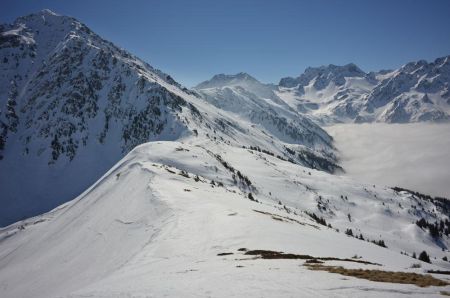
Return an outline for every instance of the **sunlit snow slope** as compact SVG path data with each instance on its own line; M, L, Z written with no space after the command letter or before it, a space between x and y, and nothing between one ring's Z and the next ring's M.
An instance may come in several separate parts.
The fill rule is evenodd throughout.
M399 296L437 296L441 290L450 290L449 286L421 288L417 286L374 282L320 271L312 271L303 266L304 260L268 260L246 255L242 248L249 250L263 249L322 257L351 258L357 255L359 259L382 265L367 265L350 261L326 261L326 265L338 265L350 268L380 269L421 273L429 269L450 268L450 263L440 260L448 251L440 249L450 243L445 235L437 242L412 222L420 215L430 219L444 216L439 206L405 192L359 184L349 179L302 167L257 151L206 142L154 142L137 147L78 198L48 213L15 224L0 230L0 297L197 297L202 296L225 297L236 296L240 297L333 296L352 297ZM362 233L365 239L384 240L388 248L345 235L343 231L349 227L357 234ZM433 264L426 264L401 253L411 254L426 249L431 256ZM312 220L304 211L323 216L332 228L324 226ZM421 263L421 268L409 268L415 263ZM424 211L411 208L419 203ZM251 191L253 200L247 197Z

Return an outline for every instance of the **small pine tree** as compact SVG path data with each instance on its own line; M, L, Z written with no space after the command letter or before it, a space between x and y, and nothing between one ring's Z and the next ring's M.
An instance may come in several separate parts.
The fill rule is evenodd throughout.
M430 235L434 238L439 238L440 235L439 230L437 224L430 224L429 227L429 231Z
M184 170L181 170L179 174L180 175L187 178L190 178L189 174Z
M386 247L385 248L387 247L384 241L385 240L379 240L377 244L378 245L382 247Z
M421 220L416 221L416 225L420 227L421 228L425 228L428 224L424 218L419 219Z
M412 258L416 259L417 257L415 252L413 252Z
M348 228L345 233L346 235L351 236L353 237L353 233L352 229Z
M418 259L424 262L431 263L430 258L426 251L422 251L419 256Z
M55 133L54 138L51 143L52 153L52 157L55 162L58 158L60 154L61 149L62 147L58 140L58 138L56 134Z

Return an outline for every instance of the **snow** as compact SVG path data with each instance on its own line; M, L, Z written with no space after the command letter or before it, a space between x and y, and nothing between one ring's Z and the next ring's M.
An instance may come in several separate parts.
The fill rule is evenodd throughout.
M128 155L78 198L46 214L23 221L0 230L0 292L2 297L68 297L181 296L188 297L209 296L220 297L239 296L260 297L262 292L270 296L296 296L300 294L309 297L336 295L363 297L380 295L399 296L405 293L410 296L437 295L442 288L419 288L415 286L379 283L351 278L343 280L341 276L322 272L311 272L302 266L303 261L250 259L237 249L244 247L250 249L265 249L324 257L350 258L356 254L365 260L382 264L382 270L396 270L416 272L448 265L438 262L434 265L422 263L422 269L410 269L411 265L418 261L399 253L403 245L417 250L425 248L423 233L419 233L406 214L381 216L373 212L375 202L385 201L387 206L394 192L380 188L369 190L379 196L376 200L363 189L370 187L361 185L349 179L312 170L288 163L266 155L239 148L231 148L218 144L208 143L207 149L191 140L190 144L175 142L154 142L139 146ZM313 198L318 192L338 207L332 210L352 210L353 223L349 223L345 215L327 218L332 225L341 229L340 233L311 221L302 211L317 203ZM255 196L261 203L252 202L246 198L246 189L233 184L229 172L212 156L211 151L221 154L222 158L248 176L256 188ZM345 226L360 227L366 237L381 234L389 245L388 249L347 236L341 231ZM355 208L330 195L338 192L347 193ZM331 262L351 268L379 268L378 266L341 262ZM280 221L254 210L291 218L298 221ZM439 248L430 244L425 247L432 256L443 254ZM223 187L211 186L211 179L224 183ZM288 212L278 204L279 199L292 211ZM181 170L186 171L190 177L179 176ZM216 256L225 252L233 252L228 256ZM201 178L198 183L193 179L196 174ZM407 206L406 196L401 203ZM307 189L315 189L313 193L308 193ZM390 207L394 210L395 202Z
M274 250L293 253L350 258L356 254L366 260L382 264L382 270L397 270L414 272L441 267L422 263L422 269L410 269L411 265L418 262L395 251L349 237L332 229L318 225L300 211L288 213L275 202L281 197L288 207L289 203L306 204L307 198L293 197L290 189L283 190L279 184L294 188L294 173L302 173L301 167L240 148L209 147L249 176L259 191L255 197L263 203L253 202L247 199L243 190L230 182L229 173L209 152L198 145L174 142L154 142L137 147L80 197L48 213L5 228L0 231L0 292L2 297L142 297L147 296L194 297L203 296L226 297L235 296L260 297L262 293L269 297L303 296L308 297L329 296L375 297L380 295L392 297L407 295L411 297L437 296L440 291L450 288L420 288L416 286L372 282L323 272L310 271L305 268L302 260L269 260L253 259L238 252L238 248ZM355 189L360 187L350 180L312 170L312 176L304 174L305 184L317 187L322 183L348 190L346 183L333 184L337 181L351 183ZM342 262L329 262L351 268L379 268L379 266ZM271 215L263 214L254 210L291 218L299 222L273 220ZM225 187L211 186L210 180L223 181ZM266 191L278 189L276 199L269 196ZM190 178L179 175L180 170L188 171ZM192 178L198 174L201 179L198 183ZM216 256L230 251L234 255ZM276 172L280 179L273 179ZM356 214L354 219L363 218ZM385 219L377 219L379 224Z
M380 183L373 177L357 179L352 162L370 166L391 162L391 152L381 143L369 146L383 159L374 159L363 145L350 147L345 137L357 136L361 142L380 140L378 132L365 133L363 138L346 125L326 128L336 137L348 174L330 174L329 166L320 166L320 161L335 165L335 149L330 136L311 119L320 119L321 123L350 122L361 116L374 121L399 120L394 115L409 113L407 120L416 121L425 115L432 119L440 114L428 113L447 109L439 90L423 98L418 84L394 98L389 104L371 112L365 109L368 95L379 86L382 74L371 78L354 65L309 68L300 78L286 78L286 84L299 81L296 87L279 87L259 82L248 74L218 75L190 90L185 89L167 75L98 36L76 20L45 10L19 19L7 28L7 35L18 36L24 48L12 45L1 49L2 56L17 60L2 64L0 92L4 101L11 96L10 80L20 73L17 85L19 124L8 132L0 174L1 201L0 224L9 224L24 216L41 213L64 202L51 211L0 228L0 297L200 297L299 297L385 297L437 297L442 289L450 292L450 286L422 288L412 285L380 283L307 269L303 260L267 260L250 257L238 249L263 249L322 257L351 258L356 255L381 266L344 261L327 261L326 265L423 273L430 269L448 270L450 238L444 233L438 240L414 223L422 218L431 223L449 219L447 203L423 198L407 191L395 191L387 186L397 184L397 169L386 176L386 169L372 172L387 179ZM413 126L415 134L390 126L386 131L401 131L404 136L393 157L404 164L416 156L415 165L425 169L430 161L405 149L413 147L438 157L441 161L434 170L433 181L448 180L448 154L436 155L436 149L448 148L448 128L444 126L429 131L422 126ZM432 76L436 89L444 78L435 77L436 67L447 68L447 58L434 64L414 63L402 67L421 76L419 82ZM75 154L53 159L50 144L56 134L64 145L76 141ZM96 103L99 113L91 117L85 106L64 110L73 104L66 92L70 91ZM95 75L80 81L76 75L97 72L103 77L95 94L82 94L83 82L95 80ZM431 255L432 264L423 263L410 256L425 250ZM396 71L384 75L384 80L397 80L401 86L403 78ZM353 159L354 149L360 150L370 162ZM68 137L63 122L78 127ZM330 225L321 225L310 218L312 212ZM417 136L435 146L426 147L416 142ZM136 136L123 135L133 123ZM344 234L349 228L364 241ZM368 240L386 242L387 248L376 245ZM414 100L422 100L416 109Z

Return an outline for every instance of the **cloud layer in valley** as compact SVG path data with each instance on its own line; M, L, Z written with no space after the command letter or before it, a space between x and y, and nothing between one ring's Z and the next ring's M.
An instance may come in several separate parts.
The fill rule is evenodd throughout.
M336 145L340 152L341 162L347 173L349 175L360 181L391 186L399 186L432 195L450 198L450 124L342 124L325 128L335 139Z

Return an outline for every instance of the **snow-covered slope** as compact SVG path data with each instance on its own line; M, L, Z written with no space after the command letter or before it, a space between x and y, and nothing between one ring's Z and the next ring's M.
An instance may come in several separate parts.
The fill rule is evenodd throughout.
M210 80L199 84L193 89L209 103L223 111L231 112L236 119L248 126L253 127L257 126L263 128L266 134L289 144L308 145L306 146L292 146L287 152L300 160L302 164L331 172L341 169L335 162L335 158L333 152L322 150L315 152L311 150L313 141L318 139L332 146L330 137L311 120L294 110L274 93L275 87L261 83L249 75L244 73L233 75L216 75Z
M353 64L342 66L332 65L306 69L304 73L296 78L289 77L281 79L276 94L292 107L323 123L350 122L377 122L396 123L419 122L427 121L438 122L448 121L450 117L450 56L446 56L429 63L423 60L409 63L394 71L382 71L375 73L365 73Z
M151 140L178 140L192 135L217 141L242 145L258 145L299 163L332 171L336 168L332 140L326 132L310 121L298 122L294 126L280 118L270 119L270 126L256 125L252 126L232 113L221 110L210 104L195 93L182 87L170 77L122 49L103 39L74 18L59 15L47 10L16 19L13 23L0 26L0 185L1 192L0 226L46 211L77 196L135 146Z
M432 240L427 230L418 227L414 222L422 217L431 223L437 219L448 219L448 204L402 191L359 184L347 178L328 174L284 161L263 152L193 138L184 142L154 142L138 146L78 198L47 213L15 224L0 230L0 297L15 297L210 297L294 297L377 297L381 296L438 297L441 290L450 290L450 286L421 288L414 285L376 282L306 269L303 259L263 259L245 250L267 250L304 255L345 259L325 261L324 264L356 268L423 273L430 269L441 270L450 267L441 257L448 256L449 237L444 235ZM422 263L410 256L423 250L429 252L433 264ZM308 213L327 220L328 227L315 222ZM344 234L350 228L356 236L363 235L365 241ZM388 248L372 244L367 240L384 241ZM355 263L365 261L381 265ZM441 274L434 277L445 279Z

